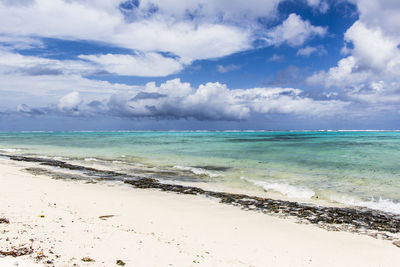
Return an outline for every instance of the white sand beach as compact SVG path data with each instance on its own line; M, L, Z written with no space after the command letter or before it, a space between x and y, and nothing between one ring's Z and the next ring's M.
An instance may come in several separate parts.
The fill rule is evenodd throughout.
M256 212L242 210L236 207L219 203L215 200L200 196L182 195L144 189L136 189L126 185L103 183L94 184L81 181L63 181L40 175L36 176L22 170L34 163L16 162L6 159L0 159L0 218L7 218L10 223L0 223L0 251L9 251L13 248L25 247L33 250L32 254L14 258L10 256L0 258L0 266L12 266L17 263L21 266L35 266L35 261L40 265L55 266L116 266L125 264L125 266L399 266L400 258L400 248L393 245L391 241L376 239L369 236L345 232L329 231L310 224L299 224L291 219L284 219Z

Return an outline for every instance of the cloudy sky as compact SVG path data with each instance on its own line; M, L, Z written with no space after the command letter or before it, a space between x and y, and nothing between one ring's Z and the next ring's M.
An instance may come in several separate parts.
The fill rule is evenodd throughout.
M0 130L180 130L209 129L400 129L400 1L396 0L148 0L0 0Z

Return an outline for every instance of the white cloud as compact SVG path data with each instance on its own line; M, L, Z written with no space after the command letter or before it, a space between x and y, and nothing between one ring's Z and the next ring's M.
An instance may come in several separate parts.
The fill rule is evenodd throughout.
M273 62L282 62L284 60L284 56L282 55L277 54L273 54L268 60L268 61Z
M179 60L169 57L165 57L157 53L140 53L136 55L118 54L92 55L80 55L78 60L58 60L32 56L26 56L16 53L10 52L6 50L0 51L0 72L7 73L18 73L26 75L74 75L72 74L87 75L106 72L118 75L126 75L148 77L155 77L171 75L182 70L184 66Z
M66 85L57 75L54 79L40 79L40 83L36 84L34 79L24 80L18 83L14 81L13 86L24 87L24 94L19 97L12 97L18 112L25 115L36 116L47 114L63 114L77 116L111 116L140 118L146 117L162 119L174 118L172 119L190 118L200 120L247 120L254 114L289 114L301 116L329 116L343 113L348 103L336 100L316 100L302 95L303 91L291 88L274 88L230 89L225 85L220 83L207 83L194 88L188 83L182 82L178 79L170 80L157 86L154 82L141 86L129 86L89 80L80 78L73 82L69 80ZM42 87L56 89L53 91L45 91ZM42 88L42 93L37 93L36 88ZM39 106L37 99L41 99L43 105ZM4 88L5 84L0 81L0 88ZM71 93L71 88L83 88L75 90ZM54 103L54 98L59 99L58 103ZM34 91L35 95L29 94ZM9 108L13 107L10 102Z
M308 78L307 81L312 84L323 84L327 87L354 88L365 86L370 83L376 82L384 79L386 82L386 86L387 90L391 90L395 89L389 84L397 84L400 78L397 74L400 69L400 56L399 51L393 50L392 53L387 53L389 50L383 47L388 44L377 39L375 45L371 43L371 49L368 53L368 49L363 50L363 46L366 47L364 44L360 46L355 46L355 48L352 52L352 55L342 59L338 62L337 66L331 68L327 71L321 71ZM382 51L380 53L379 43L385 44L381 47Z
M198 25L184 21L185 22L174 22L154 20L146 20L132 23L126 26L126 33L118 34L115 35L115 42L119 45L145 52L154 51L163 51L170 52L180 57L183 63L188 63L197 59L207 59L225 56L240 51L246 50L251 48L251 32L247 29L228 25L212 24L205 23Z
M322 0L307 0L308 5L309 5L314 7L319 5L321 1Z
M327 28L319 26L314 26L308 21L302 19L299 15L292 13L288 17L282 24L277 26L271 30L269 30L266 34L265 40L268 44L278 46L286 43L291 46L299 46L303 44L307 40L315 36L323 36L327 33Z
M68 112L69 111L77 111L79 105L81 104L82 100L81 100L79 92L75 91L66 95L61 98L60 99L57 106L60 111Z
M385 36L386 35L399 38L400 26L400 17L398 16L400 8L400 1L394 0L370 1L372 0L350 0L357 5L359 12L359 21L363 23L367 28L380 28Z
M197 89L192 88L189 83L183 83L178 79L174 79L161 84L159 87L152 83L147 84L142 90L126 95L115 94L111 96L108 104L111 113L117 116L136 117L169 118L194 118L200 120L240 120L247 119L250 114L250 110L247 106L240 103L225 85L218 83L208 83L204 85L200 85Z
M305 97L299 96L302 92L299 90L289 88L275 88L273 95L268 91L271 89L261 88L257 88L244 93L245 97L253 101L252 105L252 109L256 112L263 114L273 113L292 114L306 116L320 117L343 113L348 103L338 100L328 100L320 101Z
M350 56L343 59L338 62L338 66L330 68L328 72L322 71L316 73L307 79L308 82L312 84L323 84L327 87L342 87L354 86L366 80L370 76L369 72L361 71L356 58L354 56Z
M321 85L328 87L340 89L346 98L368 105L372 104L379 109L387 109L395 102L400 103L400 99L398 96L400 89L400 77L398 74L400 71L400 29L399 25L400 21L397 15L400 11L400 1L377 1L359 0L354 2L358 5L360 13L359 18L345 33L344 37L346 42L342 51L346 54L346 57L340 60L335 67L333 67L326 71L321 71L316 73L307 79L310 84Z
M212 118L218 120L224 119L225 120L240 120L247 119L250 114L250 108L235 97L234 92L229 90L226 85L221 84L217 82L218 83L209 83L199 86L195 93L187 96L182 103L183 107L187 110L191 116L196 116L200 119L208 119Z
M217 58L253 48L253 40L266 29L256 21L259 18L272 20L277 18L277 6L283 0L217 0L213 1L203 0L184 1L172 0L141 0L138 7L124 9L119 6L130 1L118 0L107 1L73 0L38 0L14 2L1 0L0 5L0 32L8 36L31 36L57 38L71 40L84 40L97 41L135 50L145 54L150 53L167 52L176 55L182 64L189 64L195 60ZM294 46L300 45L307 39L317 35L321 36L325 34L326 28L313 26L307 21L303 21L298 15L292 14L283 24L268 32L266 37L268 45L278 45L285 43Z
M87 79L75 74L71 75L52 75L30 76L22 76L18 73L8 74L0 74L1 109L6 110L13 109L20 104L26 104L38 107L46 107L51 103L56 104L53 99L58 99L69 93L73 90L79 92L81 99L86 103L93 101L101 101L108 98L113 94L137 90L141 87L117 83L112 83L105 81Z
M197 14L203 19L211 21L219 20L232 21L243 20L243 18L254 19L260 17L267 17L272 16L275 14L277 6L281 0L249 0L245 1L239 0L213 0L215 1L203 0L180 1L178 0L140 0L141 13L150 6L156 6L160 13L176 17L182 18L190 14Z
M252 38L252 29L255 17L264 16L271 16L275 11L276 6L279 1L270 1L252 0L253 4L246 8L247 4L242 1L229 1L229 8L225 7L226 1L183 1L142 1L139 8L131 11L135 13L131 17L136 19L125 18L118 8L123 1L76 1L54 0L38 0L16 6L4 1L0 1L0 32L9 35L34 36L66 39L98 41L144 52L170 52L182 58L182 62L187 63L197 59L207 59L219 57L251 48ZM199 16L200 19L191 20L184 17L180 18L177 13L187 14L201 8ZM240 18L245 21L241 24L218 21L219 16L228 18ZM147 8L151 3L158 5L158 10L154 15L149 15Z
M190 83L185 83L180 81L182 80L178 79L172 79L174 80L169 80L161 84L160 86L156 86L156 82L151 82L145 85L144 91L149 93L154 92L167 95L174 98L179 97L184 97L190 94L192 94L194 89L191 87Z
M316 47L311 46L307 46L299 49L296 54L298 56L304 56L308 57L313 54L316 54L320 56L327 53L326 48L325 50L324 46L320 45L321 46L314 46Z
M4 47L2 48L17 49L24 50L22 49L40 48L44 47L44 45L42 41L36 38L29 37L23 36L9 36L1 35L0 33L0 44Z
M96 72L109 72L114 74L150 77L166 76L177 73L196 60L211 59L218 58L253 48L254 41L262 35L266 35L266 45L278 46L286 43L292 46L300 45L313 36L324 36L326 28L311 25L309 21L303 21L299 15L292 14L280 25L268 31L257 19L270 20L277 19L277 6L283 0L217 0L213 1L203 0L184 1L172 0L143 0L136 3L123 0L32 0L18 1L0 0L0 40L9 48L19 49L42 46L40 38L44 37L68 40L85 40L99 42L133 50L132 54L118 55L113 54L95 55L81 55L79 60L53 60L36 57L24 57L20 55L8 55L15 64L20 64L11 67L30 75L57 74L72 74L79 73L86 75ZM218 69L223 72L233 70L230 66L222 66ZM2 59L3 67L10 68L11 64ZM163 56L165 52L173 57Z
M201 85L196 89L189 89L190 85L186 83L181 83L180 79L175 79L156 87L153 83L150 87L151 91L147 85L145 91L149 93L147 98L141 97L135 97L124 98L126 102L122 101L118 106L125 107L123 113L127 116L169 117L178 118L195 118L201 120L244 120L249 118L253 113L264 114L271 114L275 113L308 116L327 116L343 112L348 103L336 100L331 100L321 101L302 96L303 91L298 89L286 88L268 88L240 89L230 90L226 85L219 83L208 83ZM174 96L174 91L181 87L184 87L183 93ZM174 84L166 89L168 83ZM139 91L136 96L142 94ZM113 105L115 108L115 101Z
M345 32L345 40L353 43L354 47L352 54L359 59L360 63L369 67L381 69L385 68L393 59L398 60L399 55L399 51L398 47L400 38L393 38L384 35L381 28L367 28L361 21L357 21Z
M66 74L64 75L79 74L84 75L95 71L93 66L83 61L79 60L60 60L50 59L33 56L26 56L16 53L10 52L6 50L0 50L0 73L22 73L26 75L57 75Z
M237 65L233 64L225 66L221 65L217 65L217 68L218 72L223 73L231 72L232 71L239 70L241 67Z
M307 4L312 7L319 10L321 13L325 13L327 12L329 8L329 4L326 1L322 0L307 0Z
M109 54L99 55L80 55L79 58L91 61L99 65L100 70L104 70L110 73L121 75L140 76L144 77L165 76L179 72L183 69L183 65L178 60L155 53L144 53L146 54L132 55Z

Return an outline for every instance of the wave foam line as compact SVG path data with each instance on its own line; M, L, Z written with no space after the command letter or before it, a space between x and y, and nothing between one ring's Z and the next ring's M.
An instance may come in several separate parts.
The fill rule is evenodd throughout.
M201 168L189 167L182 166L178 165L177 165L173 167L175 169L187 171L194 173L192 174L208 176L212 178L214 177L218 177L223 176L222 174L211 172L207 170Z
M84 161L93 161L98 162L103 161L95 158L85 158Z
M0 148L0 152L7 152L9 153L22 151L21 149L11 148Z
M307 188L298 187L294 186L284 183L272 183L261 181L249 179L244 177L240 177L240 179L248 182L251 183L256 186L261 187L266 190L272 190L287 196L289 197L305 199L311 199L315 194L316 193L312 190Z
M371 209L378 210L391 213L400 215L400 203L394 201L390 199L385 199L381 197L378 199L372 198L369 200L358 200L354 198L343 196L331 196L329 200L352 206L356 206L369 208Z

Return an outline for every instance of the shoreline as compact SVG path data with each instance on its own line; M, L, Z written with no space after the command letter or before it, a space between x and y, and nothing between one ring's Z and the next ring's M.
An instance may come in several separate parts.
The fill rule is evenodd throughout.
M49 260L57 266L70 266L74 263L80 266L117 266L115 261L120 260L131 266L166 266L170 263L176 266L295 266L303 265L316 266L342 266L346 264L370 266L396 266L400 258L399 248L391 243L384 232L375 233L374 237L346 232L327 227L328 231L309 223L300 224L292 217L284 219L251 210L255 201L250 201L248 196L214 192L168 184L169 191L178 190L179 194L153 189L163 184L148 179L140 182L135 186L148 188L141 189L126 185L112 184L100 181L95 184L77 180L67 181L51 179L45 174L34 175L22 170L35 167L44 162L36 161L14 161L2 158L0 162L0 181L2 185L0 195L2 206L0 217L7 217L11 224L0 224L0 229L3 233L0 249L4 251L20 244L32 244L33 252L20 258L26 260L39 260L42 264ZM95 260L95 262L83 262L84 256ZM235 203L247 207L246 210L235 207ZM398 240L399 234L392 235L392 240ZM269 202L278 206L283 203ZM75 169L77 165L66 165ZM223 201L217 203L221 196Z
M400 215L400 200L396 189L400 188L400 181L397 175L400 170L395 160L397 156L398 134L394 133L389 134L376 132L367 134L347 132L343 134L307 133L296 134L292 132L267 133L237 133L233 132L209 134L205 133L185 133L170 134L163 132L154 134L132 133L127 134L99 132L79 133L69 133L33 134L25 133L4 135L0 152L7 154L49 158L65 161L69 163L152 178L162 182L196 186L207 189L247 194L269 198L308 203L324 206L334 206L347 207L356 206L379 210ZM382 146L386 160L379 160L380 151L376 149ZM241 153L240 148L245 148L246 153Z
M248 194L209 190L191 185L185 185L165 183L153 178L146 178L125 174L110 170L104 170L47 158L0 154L0 156L9 158L10 160L24 162L33 162L45 166L55 167L68 170L79 171L90 177L96 177L96 181L111 181L120 180L124 183L140 189L155 189L163 191L189 195L199 195L216 199L221 203L237 206L243 209L278 215L282 217L293 217L300 221L318 225L324 227L354 232L367 233L372 230L383 232L396 233L400 233L400 215L390 213L363 207L359 207L323 206L316 203L304 203L292 200L271 198L256 196ZM39 168L28 168L27 170L35 174L44 174L51 175L51 171L43 170ZM389 241L391 236L386 236Z

